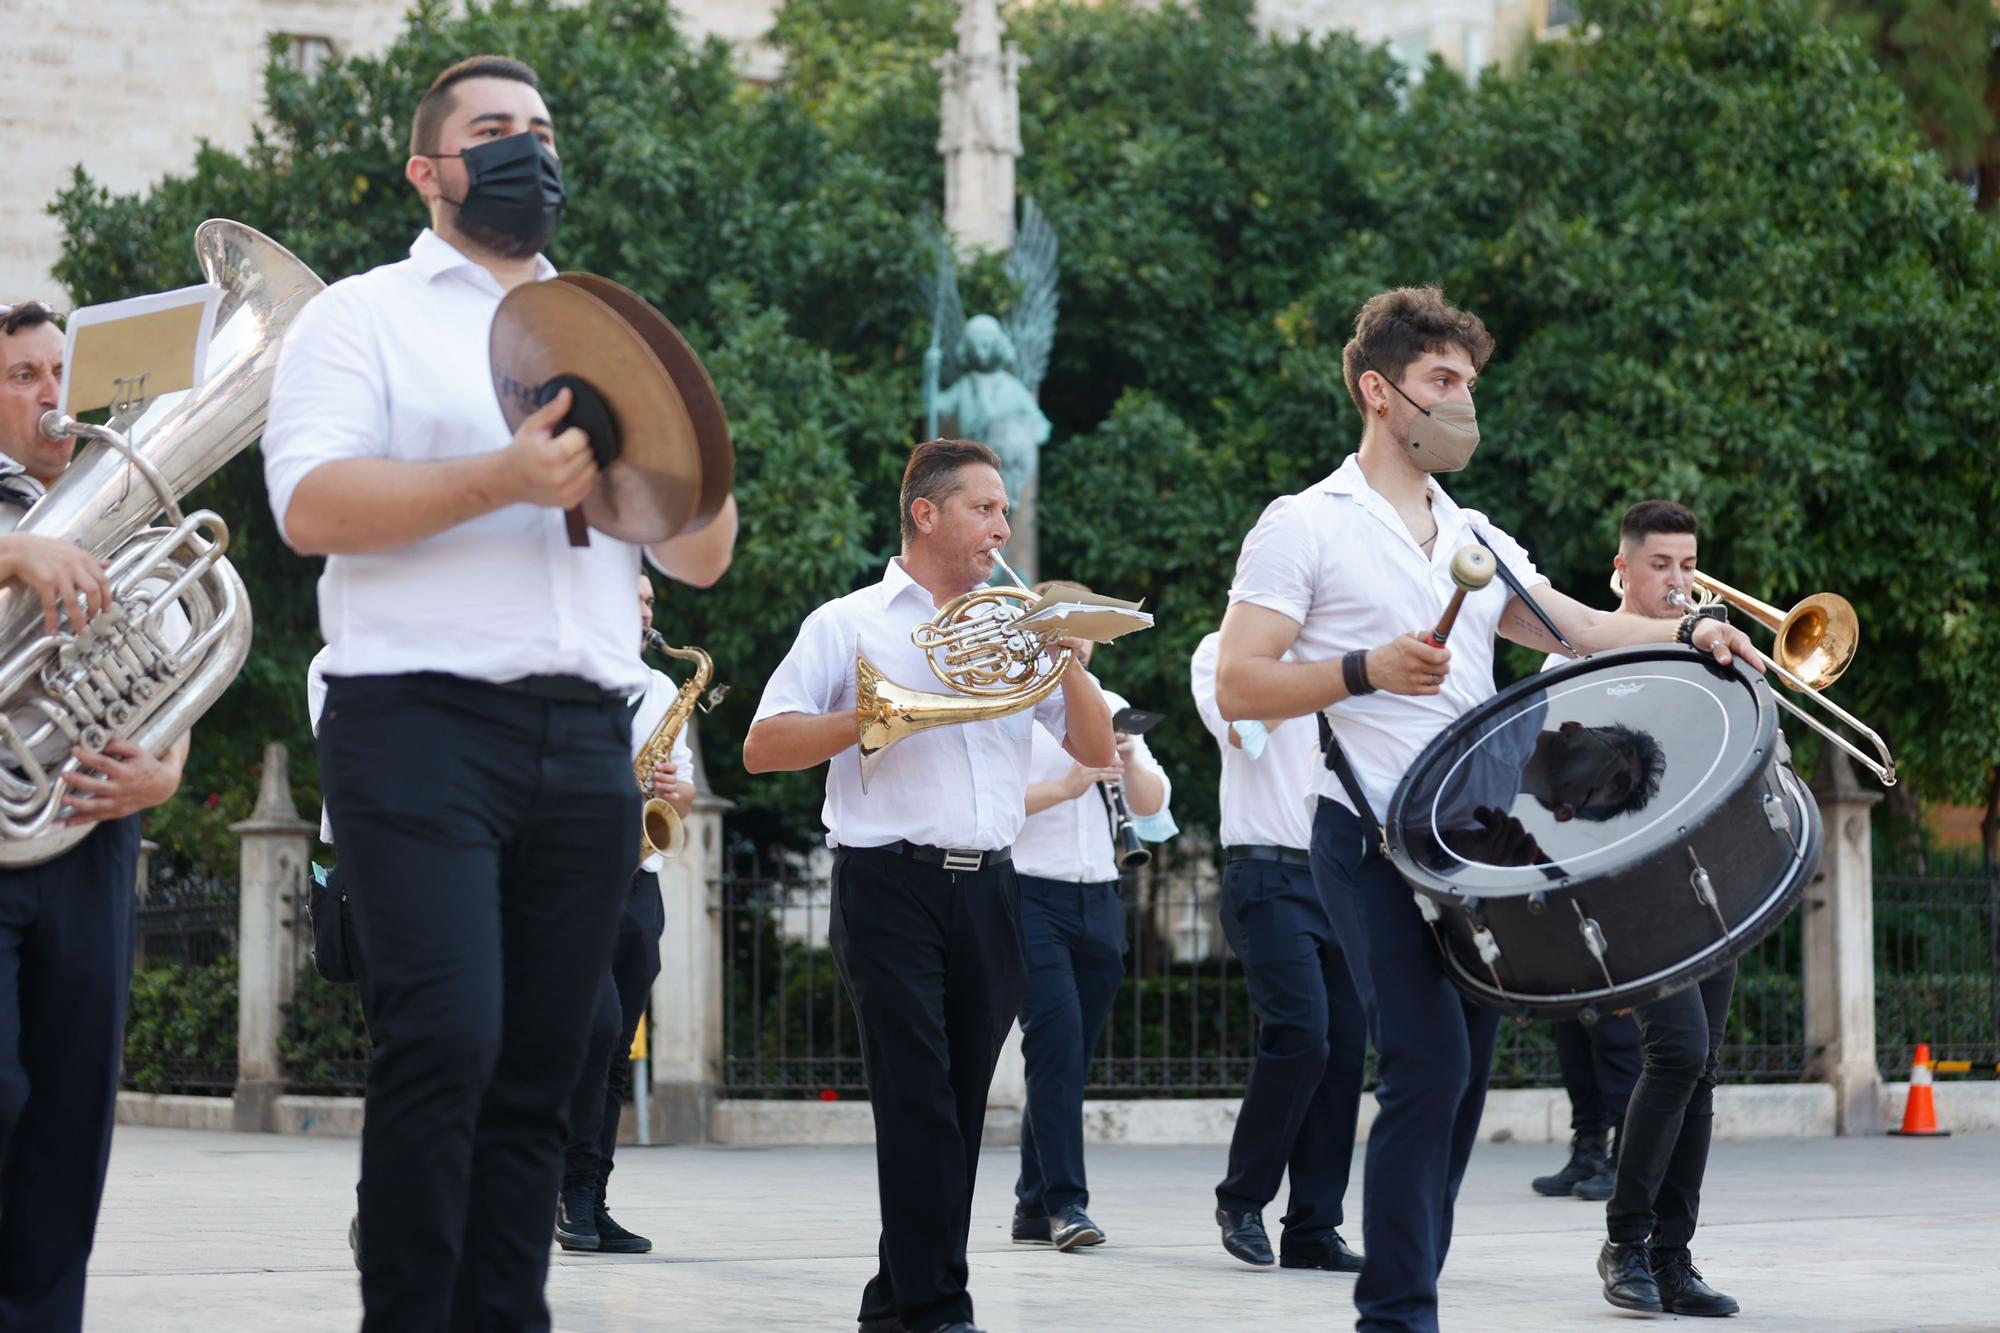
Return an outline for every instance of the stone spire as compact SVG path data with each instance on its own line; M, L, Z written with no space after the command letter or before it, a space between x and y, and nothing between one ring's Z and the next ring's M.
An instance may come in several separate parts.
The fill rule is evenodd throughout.
M1021 154L1018 94L1019 71L1026 62L1015 45L1002 42L1003 28L995 0L963 0L957 24L958 48L932 62L940 74L942 95L938 152L946 160L945 224L962 253L980 250L1007 251L1013 243L1015 207L1015 161Z

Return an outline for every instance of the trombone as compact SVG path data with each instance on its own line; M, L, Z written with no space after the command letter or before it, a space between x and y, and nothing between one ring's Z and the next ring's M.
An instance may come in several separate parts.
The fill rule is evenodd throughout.
M1667 602L1689 613L1717 603L1732 606L1774 633L1774 643L1766 662L1788 688L1810 698L1867 741L1879 757L1872 757L1780 693L1772 695L1779 704L1870 770L1885 787L1897 784L1896 768L1890 750L1879 734L1821 693L1844 673L1857 652L1859 636L1858 616L1850 602L1838 594L1823 591L1803 599L1785 613L1697 569L1690 576L1691 593L1672 588ZM1612 589L1622 597L1624 588L1622 577L1612 574Z

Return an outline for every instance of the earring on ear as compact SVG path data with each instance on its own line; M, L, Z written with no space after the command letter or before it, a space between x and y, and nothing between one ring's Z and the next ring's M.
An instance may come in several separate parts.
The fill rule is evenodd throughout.
M1377 408L1377 413L1379 417L1386 417L1387 409L1386 404L1379 404Z

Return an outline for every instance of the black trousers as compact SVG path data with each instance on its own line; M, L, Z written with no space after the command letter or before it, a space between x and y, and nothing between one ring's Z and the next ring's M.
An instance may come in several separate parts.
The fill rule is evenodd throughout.
M136 869L141 815L104 824L60 856L38 865L0 869L0 1328L70 1333L82 1327L86 1266L91 1252L112 1135L132 964Z
M1083 1141L1083 1105L1088 1063L1123 980L1127 942L1126 917L1117 881L1079 883L1018 876L1027 970L1026 994L1020 1010L1027 1096L1021 1131L1021 1170L1016 1183L1017 1211L1028 1216L1044 1216L1089 1203Z
M1283 1221L1284 1239L1303 1244L1323 1237L1341 1225L1354 1148L1367 1039L1363 1010L1329 911L1308 867L1245 859L1230 861L1224 868L1219 916L1226 938L1244 966L1251 1004L1258 1019L1257 1054L1232 1136L1227 1176L1217 1187L1218 1205L1231 1211L1260 1211L1274 1198L1288 1169L1292 1194Z
M1456 1197L1477 1135L1497 1036L1498 1015L1466 1000L1445 975L1438 944L1415 904L1411 888L1382 855L1373 832L1343 806L1321 799L1314 822L1313 871L1353 976L1379 1060L1378 1113L1367 1142L1363 1191L1364 1265L1354 1291L1361 1333L1395 1329L1437 1333L1437 1281L1449 1250Z
M835 961L856 1010L874 1121L882 1228L878 1272L863 1291L860 1321L899 1319L913 1333L974 1317L967 1287L966 1244L988 1092L999 1053L1023 1000L1025 981L1017 883L1011 862L969 873L950 872L885 850L843 849L834 855L830 939Z
M657 874L642 869L634 874L619 925L610 966L589 1028L584 1061L572 1096L569 1144L565 1158L564 1189L597 1188L607 1180L612 1169L621 1115L631 1084L632 1063L628 1056L640 1022L646 1013L651 987L661 968L659 943L664 924L664 909Z
M629 719L622 701L555 702L445 675L331 678L318 737L323 792L335 830L365 963L363 1003L375 1048L368 1075L360 1193L363 1330L547 1330L550 1323L543 1292L569 1101L583 1054L579 1040L602 984L629 878L640 799L629 770Z
M1733 963L1698 985L1637 1009L1645 1062L1628 1107L1612 1197L1607 1206L1608 1237L1619 1242L1650 1241L1655 1249L1687 1248L1695 1231L1713 1124L1713 1091L1736 969Z
M1606 1014L1590 1026L1574 1020L1556 1021L1551 1027L1563 1081L1572 1106L1571 1129L1577 1133L1604 1133L1621 1125L1641 1067L1639 1027L1633 1015Z

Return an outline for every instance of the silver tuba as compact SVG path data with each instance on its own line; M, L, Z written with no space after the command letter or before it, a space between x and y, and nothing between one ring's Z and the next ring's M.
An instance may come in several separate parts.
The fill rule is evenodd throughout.
M156 754L189 729L229 685L245 662L251 639L251 611L241 579L225 559L229 528L213 511L182 512L178 500L260 435L266 421L279 344L292 319L325 284L284 247L243 224L212 218L196 229L195 250L204 275L223 290L207 355L208 378L195 389L143 405L124 429L84 424L50 411L40 423L45 436L93 442L24 518L15 531L68 540L104 560L114 600L80 628L61 617L56 634L45 633L42 606L33 591L18 584L0 589L0 865L34 864L55 857L89 834L91 826L66 827L63 776L78 765L70 747L99 748L120 737ZM184 638L168 612L177 603L189 623ZM162 513L168 526L149 526Z

